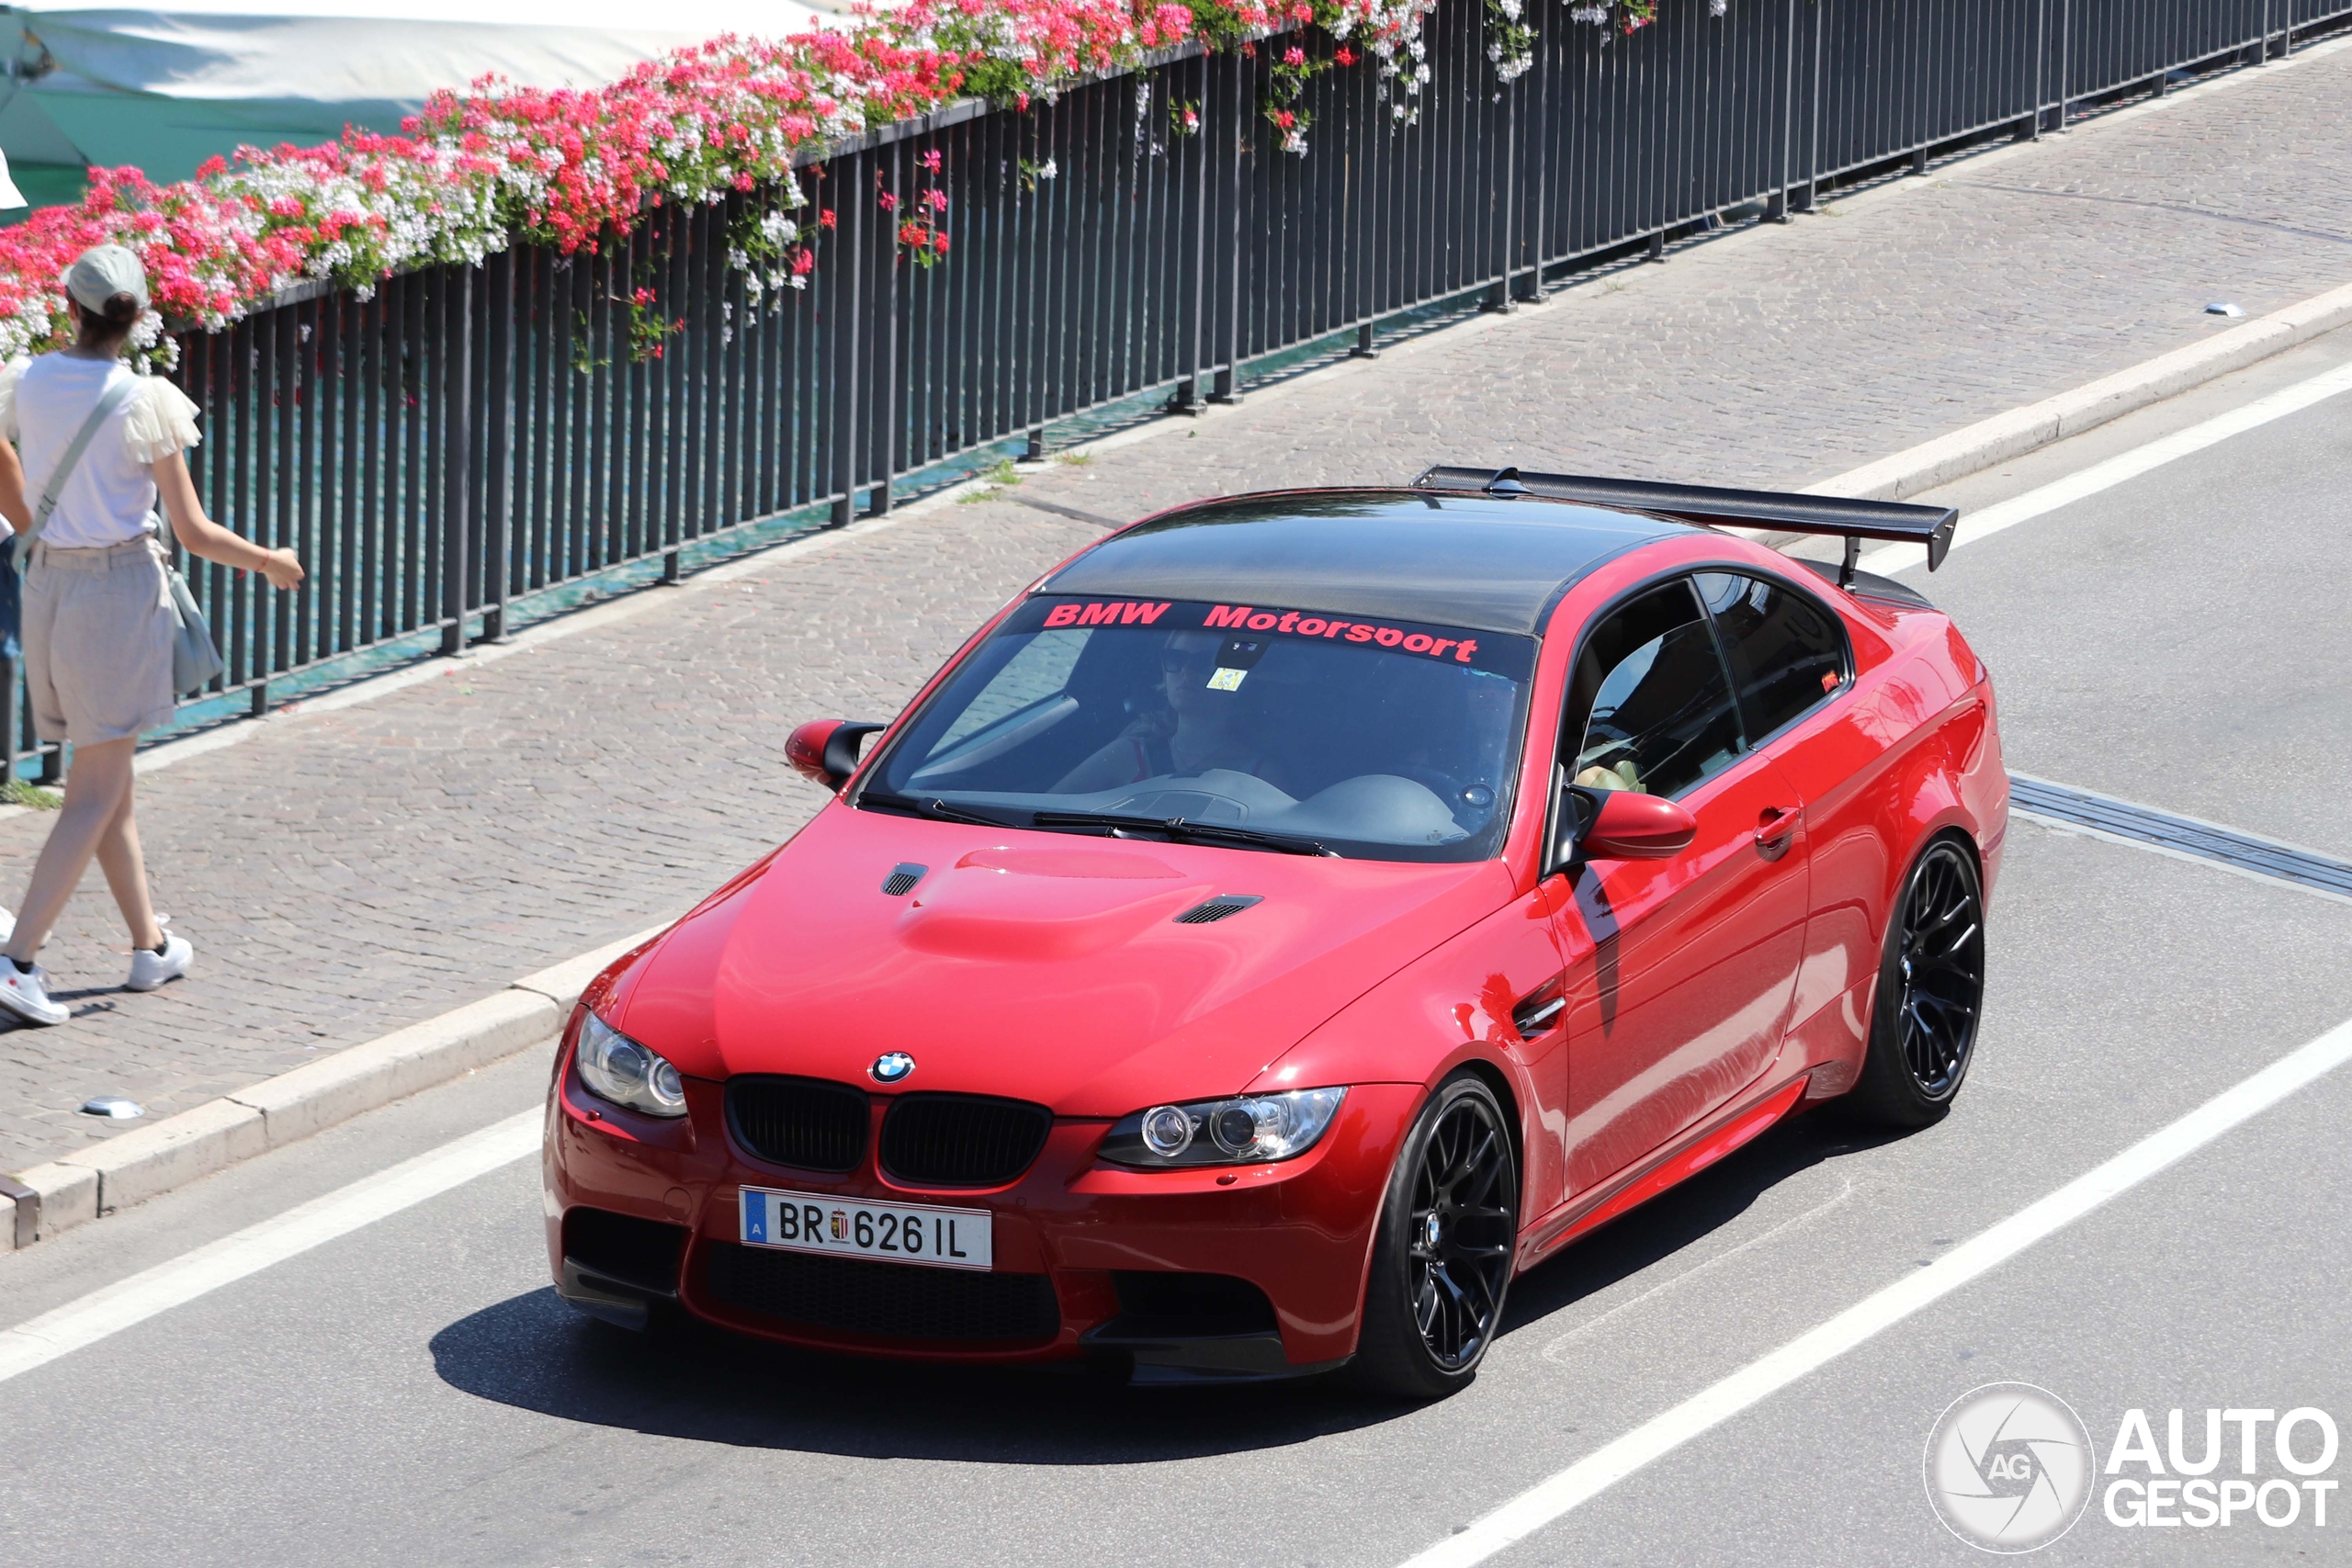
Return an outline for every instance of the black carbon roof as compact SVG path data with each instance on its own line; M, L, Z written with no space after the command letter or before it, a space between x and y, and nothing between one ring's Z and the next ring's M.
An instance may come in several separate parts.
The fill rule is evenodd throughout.
M1564 587L1611 558L1646 543L1692 531L1690 525L1632 513L1561 502L1410 491L1310 491L1254 495L1200 504L1129 527L1069 563L1040 586L1039 592L1245 603L1275 607L1375 615L1505 633L1534 634Z

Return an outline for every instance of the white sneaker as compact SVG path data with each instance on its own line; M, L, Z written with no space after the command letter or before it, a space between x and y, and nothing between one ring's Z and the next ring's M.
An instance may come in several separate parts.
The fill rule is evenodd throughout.
M12 962L0 959L0 1005L28 1022L40 1025L60 1025L71 1018L70 1010L49 999L45 993L46 971L37 967L29 973L19 972Z
M166 931L165 951L160 954L150 949L135 949L130 976L124 988L137 992L153 991L167 981L187 975L192 962L192 945L183 936Z
M0 946L13 939L16 921L16 918L13 912L4 908L0 908Z

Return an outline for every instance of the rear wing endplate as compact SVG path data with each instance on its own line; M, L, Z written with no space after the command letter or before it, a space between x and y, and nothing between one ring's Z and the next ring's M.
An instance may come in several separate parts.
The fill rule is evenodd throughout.
M1697 525L1772 529L1845 538L1846 549L1838 586L1850 587L1863 538L1924 545L1930 571L1939 567L1951 546L1959 513L1954 507L1592 477L1524 473L1514 468L1494 468L1435 466L1414 480L1416 488L1536 497L1650 513Z

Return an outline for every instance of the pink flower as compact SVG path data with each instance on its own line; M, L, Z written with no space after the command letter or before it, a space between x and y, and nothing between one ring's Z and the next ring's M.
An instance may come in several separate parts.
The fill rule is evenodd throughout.
M1303 66L1306 62L1306 56L1303 49L1294 46L1286 51L1283 57L1283 63L1293 68Z

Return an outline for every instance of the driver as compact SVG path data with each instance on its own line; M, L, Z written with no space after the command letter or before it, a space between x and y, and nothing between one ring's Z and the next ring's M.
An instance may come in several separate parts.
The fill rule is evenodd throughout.
M1244 701L1239 685L1212 686L1219 669L1218 655L1227 639L1214 631L1170 632L1159 653L1159 706L1140 713L1114 739L1066 774L1054 787L1057 794L1090 794L1158 776L1192 776L1220 768L1261 777L1267 760L1256 703Z

